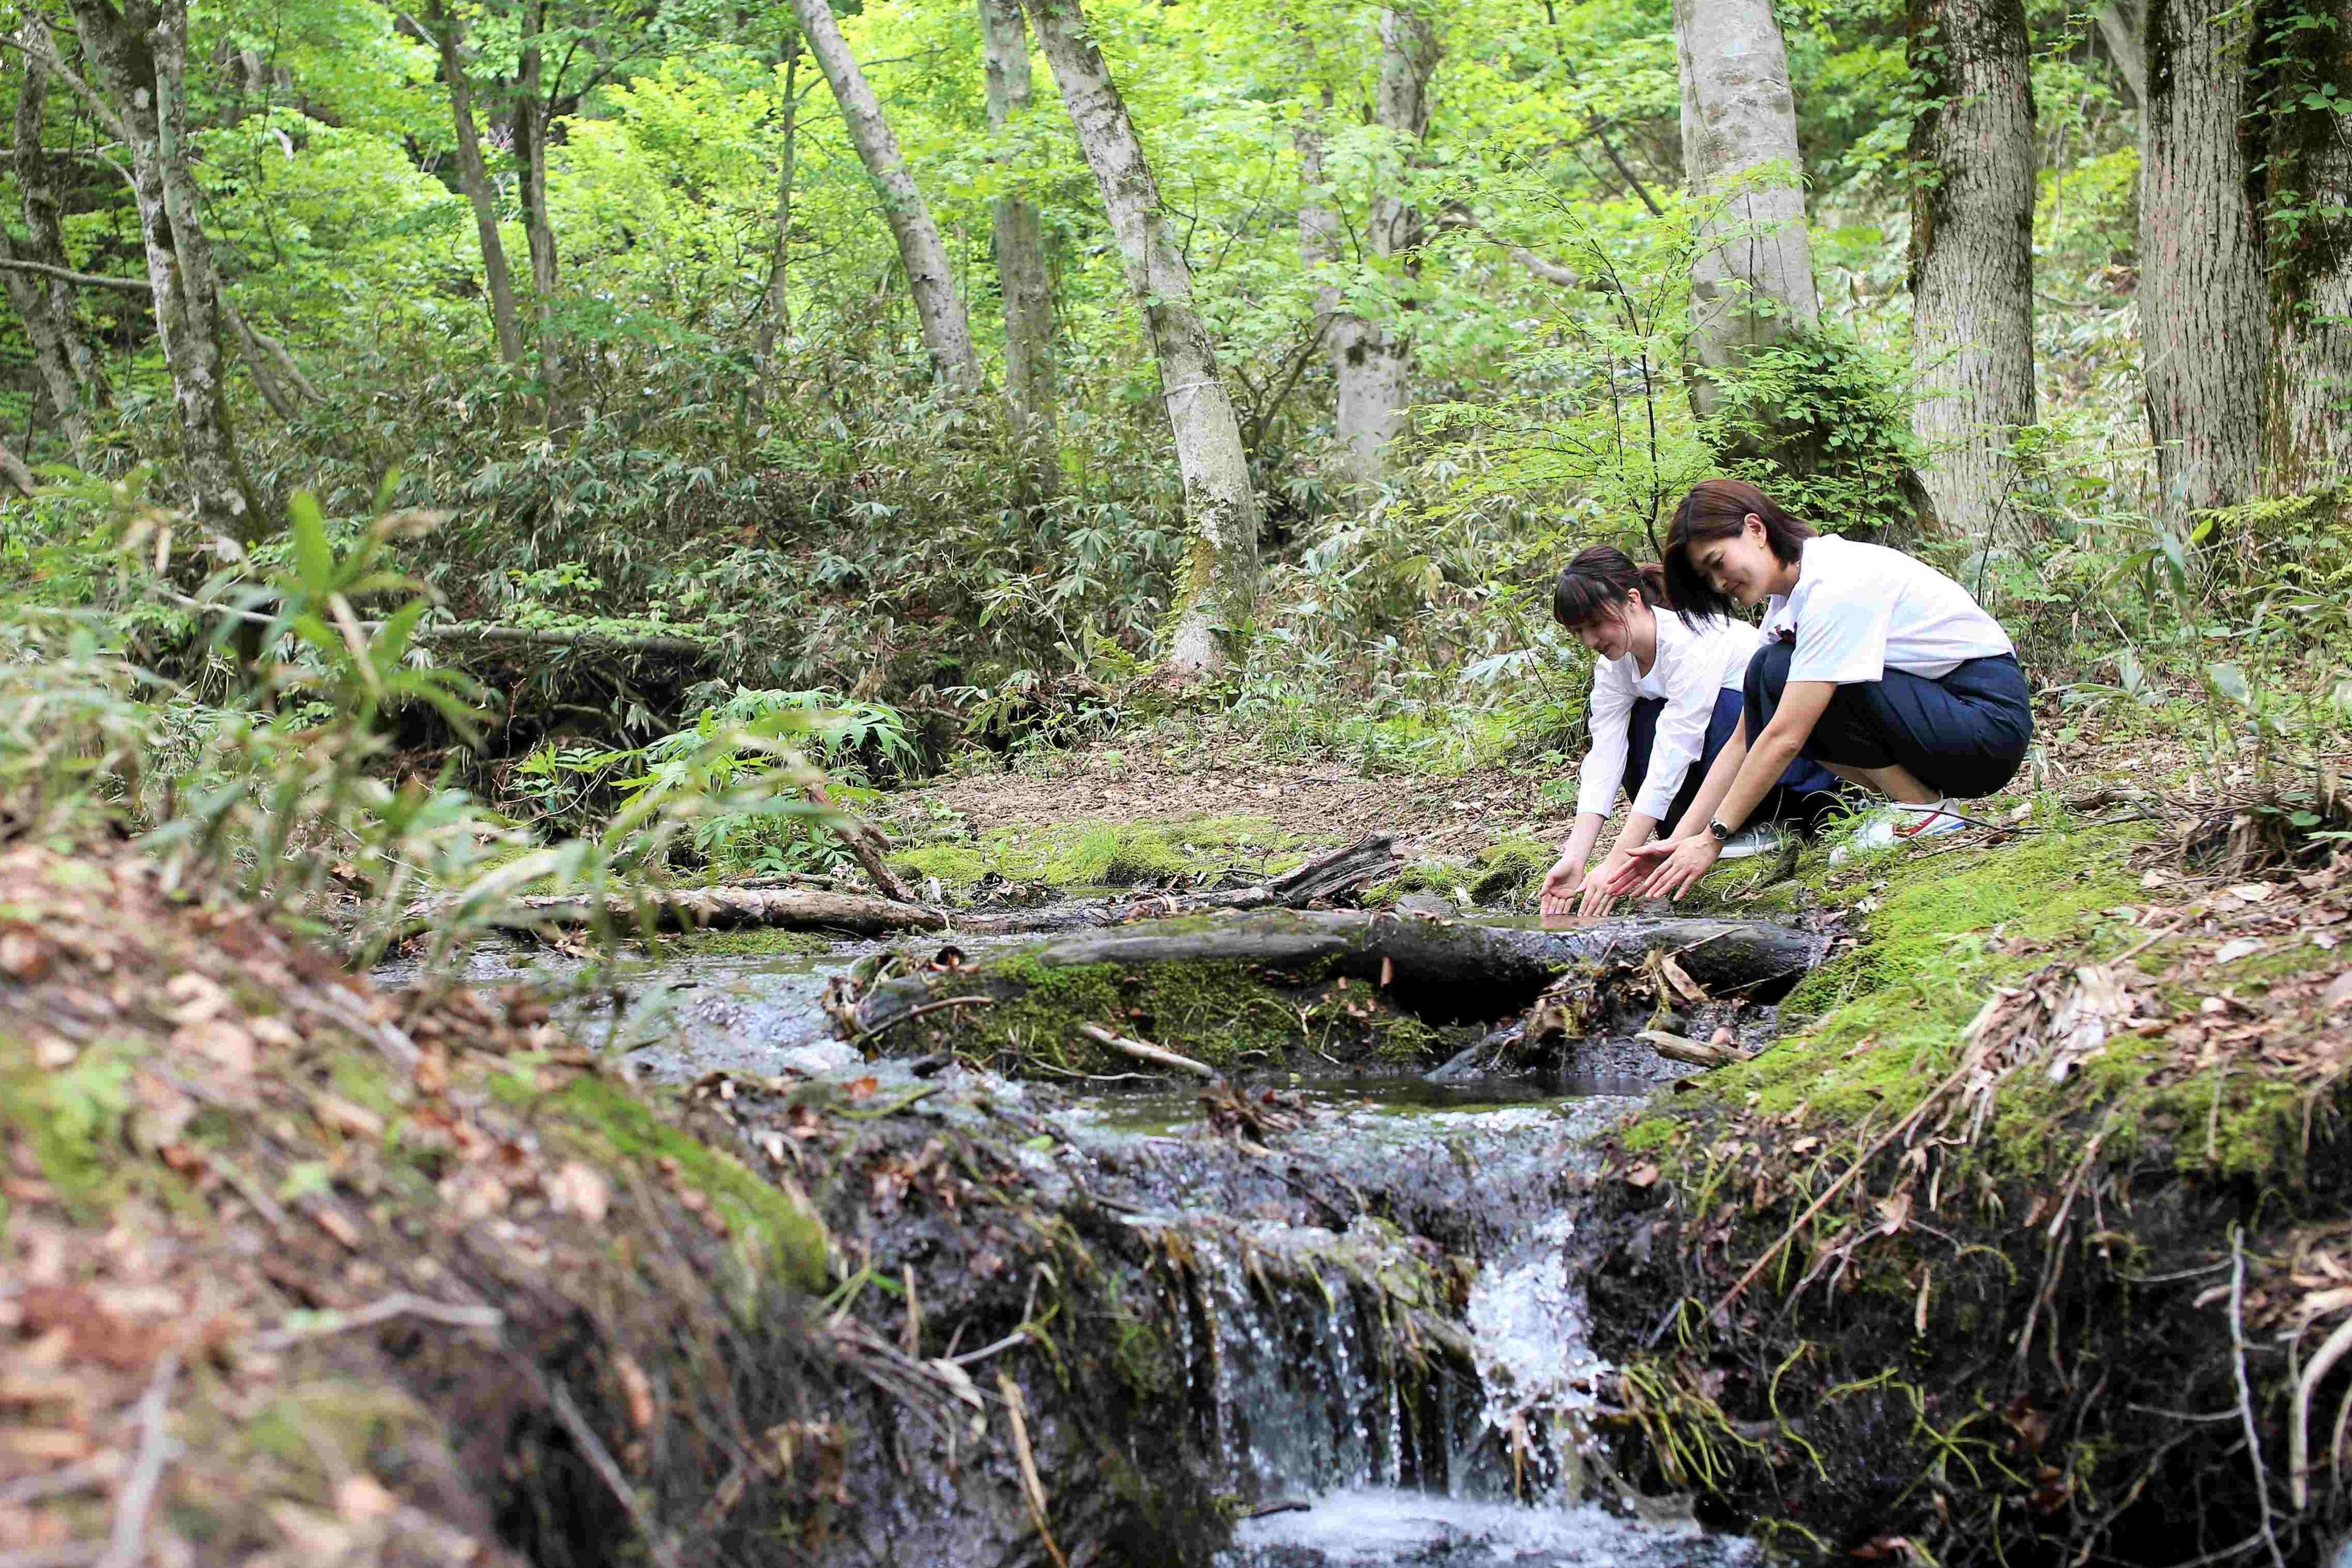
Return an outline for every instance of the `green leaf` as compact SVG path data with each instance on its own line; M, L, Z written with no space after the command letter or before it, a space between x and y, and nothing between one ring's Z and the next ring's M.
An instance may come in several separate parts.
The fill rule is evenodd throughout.
M302 586L312 598L322 598L335 589L335 560L323 519L314 499L306 493L297 493L289 502L289 523L298 576Z

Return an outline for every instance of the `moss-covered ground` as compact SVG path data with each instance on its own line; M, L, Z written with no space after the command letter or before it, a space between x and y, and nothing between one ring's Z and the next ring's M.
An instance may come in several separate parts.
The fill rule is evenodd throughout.
M893 857L894 867L916 878L937 878L948 890L966 891L992 875L1015 884L1043 883L1056 888L1165 885L1184 878L1202 884L1234 872L1251 881L1288 869L1322 849L1337 847L1352 837L1339 824L1325 834L1280 827L1272 818L1244 815L1198 818L1180 823L1127 823L1078 819L1052 824L987 829L906 848Z
M1780 1043L1663 1098L1619 1137L1601 1194L1611 1239L1592 1289L1626 1368L1622 1420L1655 1481L1698 1490L1727 1517L1755 1521L1800 1550L1905 1552L1936 1562L2264 1558L2263 1500L2284 1550L2316 1553L2347 1511L2328 1489L2300 1513L2287 1506L2292 1344L2346 1305L2315 1295L2351 1201L2343 1086L2352 1071L2352 996L2339 940L2352 940L2352 869L2313 850L2265 872L2205 876L2147 830L2053 819L2002 843L1923 847L1831 872L1816 850L1790 878L1709 889L1716 900L1842 908L1849 921L1830 959L1785 1002ZM2235 1406L2242 1366L2270 1470L2251 1465ZM2240 1275L2234 1332L2227 1289Z

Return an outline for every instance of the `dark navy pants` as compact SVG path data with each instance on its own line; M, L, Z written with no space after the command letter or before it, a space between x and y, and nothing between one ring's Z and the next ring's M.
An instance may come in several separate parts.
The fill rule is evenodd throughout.
M1833 805L1841 781L1818 763L1801 757L1785 770L1777 786L1748 817L1748 823L1813 821ZM1679 821L1696 795L1717 757L1740 723L1745 708L1744 692L1735 688L1719 691L1699 758L1693 763L1657 834L1663 838ZM1628 754L1623 787L1629 801L1637 797L1646 777L1658 721L1667 702L1664 698L1638 698L1629 717Z
M1867 770L1899 765L1947 798L1974 799L1996 793L2017 773L2032 740L2032 725L2028 688L2013 655L1969 659L1938 679L1888 668L1879 681L1840 684L1801 749L1801 758ZM1745 683L1746 710L1753 716L1750 742L1776 711L1789 680L1793 644L1774 641L1760 647L1751 660Z

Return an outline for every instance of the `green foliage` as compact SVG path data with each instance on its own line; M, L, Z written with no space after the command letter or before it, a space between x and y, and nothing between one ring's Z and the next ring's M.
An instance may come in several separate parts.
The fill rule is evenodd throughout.
M1904 389L1904 371L1847 332L1832 327L1790 338L1754 353L1738 369L1714 374L1720 402L1703 430L1729 473L1751 480L1815 527L1837 532L1902 528L1916 519L1916 477L1927 456L1910 429L1910 400Z

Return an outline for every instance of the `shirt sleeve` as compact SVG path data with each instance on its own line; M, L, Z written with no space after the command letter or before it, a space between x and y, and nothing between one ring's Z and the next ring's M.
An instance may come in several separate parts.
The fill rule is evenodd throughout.
M1578 811L1607 817L1612 814L1616 796L1623 779L1629 750L1628 729L1635 695L1633 683L1620 677L1612 661L1600 660L1596 662L1590 711L1591 748L1580 769Z
M1689 771L1703 751L1721 685L1721 668L1713 660L1696 656L1701 650L1692 647L1669 678L1666 705L1657 721L1647 773L1633 810L1663 824Z
M1888 584L1862 582L1824 585L1811 595L1797 619L1795 646L1788 679L1850 684L1882 680L1895 594Z

